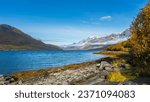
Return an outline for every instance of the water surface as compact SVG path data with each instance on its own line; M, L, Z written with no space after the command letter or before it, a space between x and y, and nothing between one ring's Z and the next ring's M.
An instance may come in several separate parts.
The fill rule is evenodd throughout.
M94 52L98 52L98 50L90 50L78 51L54 50L40 50L36 51L30 50L26 51L26 50L24 51L0 51L0 74L8 74L23 71L31 70L44 69L42 68L57 67L72 64L84 62L98 59L103 57L105 56L93 54Z

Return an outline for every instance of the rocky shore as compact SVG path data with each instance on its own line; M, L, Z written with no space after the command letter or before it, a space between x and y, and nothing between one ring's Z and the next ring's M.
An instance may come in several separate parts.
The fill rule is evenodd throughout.
M0 75L0 85L21 85L23 83L20 81L16 80L13 76L7 75Z
M102 59L86 66L81 66L81 64L78 64L79 68L70 69L70 68L63 70L51 72L52 71L47 71L47 73L39 76L27 78L25 79L19 79L15 77L13 76L15 75L0 75L0 85L132 85L145 84L145 82L150 83L150 79L148 78L139 78L139 79L121 82L109 82L107 78L110 73L116 71L123 69L121 68L119 69L114 67L111 63L110 65L110 59L109 61L104 59ZM86 64L85 62L84 64Z
M113 66L109 64L109 63L105 61L101 61L100 63L95 63L85 67L74 69L69 69L62 71L55 72L45 75L31 78L24 80L19 80L10 75L6 76L0 75L0 85L76 85L80 84L84 85L99 84L103 84L108 83L106 79L108 73L114 70Z

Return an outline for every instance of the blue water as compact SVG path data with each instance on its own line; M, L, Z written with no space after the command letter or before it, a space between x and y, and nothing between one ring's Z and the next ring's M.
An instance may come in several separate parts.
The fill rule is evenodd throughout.
M37 51L29 50L27 51L0 51L0 74L8 74L22 71L33 70L41 69L45 68L54 67L62 66L72 64L84 62L98 59L103 57L105 56L93 54L94 52L98 52L98 50L94 50L80 51L71 51L51 50L41 50Z

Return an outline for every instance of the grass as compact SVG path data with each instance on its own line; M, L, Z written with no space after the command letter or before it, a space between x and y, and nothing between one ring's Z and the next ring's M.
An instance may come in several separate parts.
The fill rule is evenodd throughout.
M46 70L40 69L42 70L30 71L26 71L18 73L16 73L12 75L15 79L23 80L28 78L37 77L38 75L38 77L43 75L47 75L48 73L48 71Z
M137 78L137 73L133 73L132 68L132 66L128 63L129 59L128 57L129 53L128 52L120 51L102 51L104 52L99 52L95 54L100 54L108 56L109 60L111 60L111 63L114 67L119 69L118 71L111 72L107 77L107 80L111 82L123 82L129 80L133 80ZM125 67L125 70L120 69L122 67Z
M119 71L111 72L108 76L108 78L107 76L108 81L115 82L123 82L128 80L132 80L136 79L136 76L132 74L132 71L130 70L127 70L123 71Z
M128 79L124 76L118 71L114 72L112 72L108 75L107 79L112 82L122 82L127 80Z
M130 50L131 46L130 45L130 41L128 40L114 45L112 45L106 48L108 49L105 50L110 51L119 51L128 52Z
M129 53L128 52L120 51L105 51L101 52L93 53L95 54L100 54L108 56L108 57L117 58L121 56L125 56Z

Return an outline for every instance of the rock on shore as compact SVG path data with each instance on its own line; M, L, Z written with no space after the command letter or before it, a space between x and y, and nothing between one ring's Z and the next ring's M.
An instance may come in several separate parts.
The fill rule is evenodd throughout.
M66 70L53 73L50 73L49 75L42 77L38 78L34 78L30 80L23 82L23 84L32 85L72 85L83 84L88 85L99 84L107 80L106 79L106 78L108 74L114 70L112 65L105 61L102 61L98 64L93 64L83 68L74 69L70 69Z
M4 76L5 75L0 75L0 85L137 85L137 82L141 82L142 81L129 81L118 83L109 82L107 79L108 74L111 72L116 71L116 67L115 69L111 64L106 61L100 61L100 62L88 65L89 66L74 69L70 69L54 72L48 72L49 74L41 76L31 78L24 80L20 80L16 79L12 76L8 75ZM148 80L149 81L150 83L150 80ZM143 83L139 83L141 84Z
M12 85L21 84L21 82L16 80L16 79L11 76L7 75L6 76L0 75L0 85Z
M19 81L11 76L6 76L0 75L0 85L21 85L19 84L26 85L71 85L84 84L88 85L104 83L102 82L106 81L106 78L109 73L109 72L113 71L113 66L109 64L109 63L105 61L102 61L98 64L92 64L88 66L81 68L74 69L70 69L62 71L50 73L48 75L44 76L35 77L27 80L21 81Z

